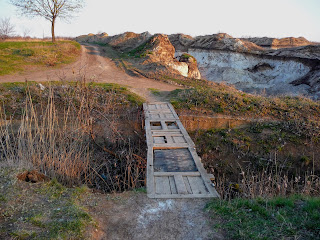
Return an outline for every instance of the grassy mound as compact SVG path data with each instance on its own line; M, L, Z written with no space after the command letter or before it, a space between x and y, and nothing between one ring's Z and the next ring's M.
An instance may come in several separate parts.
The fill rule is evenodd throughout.
M281 120L291 120L320 121L320 102L316 102L304 97L291 97L287 96L279 97L270 97L248 94L222 84L200 82L191 89L183 90L177 90L172 93L172 102L177 109L184 109L193 111L198 113L213 114L220 113L226 115L262 118L268 117L269 118Z
M83 239L87 231L87 226L94 226L94 222L86 209L83 208L79 200L87 191L87 187L67 188L63 186L54 179L46 183L37 183L33 184L20 181L17 180L16 176L19 171L16 167L7 167L1 166L0 171L0 182L1 186L0 191L0 239Z
M63 64L67 64L75 61L80 54L81 51L80 44L70 41L59 41L55 43L47 42L0 42L0 75L10 74L23 71L27 69L27 67L34 66L49 66L51 67Z

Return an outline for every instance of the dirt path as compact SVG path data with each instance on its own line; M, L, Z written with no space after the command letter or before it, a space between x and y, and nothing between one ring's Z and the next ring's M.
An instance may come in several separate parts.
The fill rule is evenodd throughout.
M131 192L126 192L119 194L114 194L106 195L97 193L91 194L89 198L85 200L86 206L93 215L98 221L100 226L94 232L94 239L127 240L153 239L158 240L197 240L224 239L222 234L215 232L212 225L216 223L204 209L206 204L209 200L201 199L149 199L145 193Z
M82 53L80 59L76 62L70 65L58 68L33 69L24 73L4 76L0 76L0 82L12 82L37 81L41 82L45 81L72 80L76 80L85 75L86 81L91 81L107 83L115 83L126 86L133 92L145 98L148 102L157 101L162 101L166 100L165 97L157 96L153 95L148 89L153 88L164 92L168 92L176 89L178 87L158 81L141 77L133 77L120 70L109 58L103 56L100 51L98 46L94 46L90 45L86 46L82 45Z

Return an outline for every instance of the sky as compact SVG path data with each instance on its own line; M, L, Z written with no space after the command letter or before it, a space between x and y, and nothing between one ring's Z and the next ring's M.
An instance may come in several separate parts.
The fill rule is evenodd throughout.
M86 0L85 6L70 23L58 20L56 24L56 36L75 37L83 34L103 32L113 35L129 31L140 33L146 31L153 33L162 33L166 34L179 33L188 34L192 36L212 34L220 32L228 33L234 37L275 37L279 38L292 36L296 37L303 36L312 41L320 42L320 0L201 0L115 0L111 1L105 0ZM22 34L25 29L29 30L31 36L39 37L50 36L50 23L44 19L38 18L29 19L18 15L14 6L10 5L8 0L0 0L0 18L9 17L16 28L17 34Z

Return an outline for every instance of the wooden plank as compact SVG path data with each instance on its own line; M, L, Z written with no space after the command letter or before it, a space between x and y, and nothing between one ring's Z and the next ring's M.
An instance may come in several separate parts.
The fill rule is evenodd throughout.
M195 165L192 157L188 149L189 148L181 148L179 149L161 149L159 150L155 149L154 152L154 159L153 161L154 165L154 170L157 172L192 172L197 171L196 165Z
M156 105L154 104L148 104L148 108L147 109L151 110L155 110L156 109Z
M150 127L151 130L162 130L161 122L159 121L153 121L151 122L147 121L147 123Z
M187 177L191 187L193 194L205 194L209 193L209 192L206 187L204 183L204 182L201 177L193 177L189 176Z
M169 176L169 181L171 192L171 194L178 194L174 178L173 176Z
M173 139L174 142L177 143L187 143L185 138L182 136L174 136Z
M193 158L198 170L199 171L201 175L204 180L204 184L211 194L217 194L216 190L213 187L207 172L206 171L203 166L195 150L195 148L189 147L190 152ZM218 194L217 196L219 196Z
M153 137L153 139L154 141L153 140L154 144L166 144L166 138L161 136L162 137Z
M183 179L182 176L183 175L175 175L174 178L176 187L178 194L186 194L188 193Z
M166 119L175 119L175 117L173 113L165 113L163 114Z
M161 132L157 131L152 131L152 136L163 136L178 137L183 137L183 134L179 131L172 132L164 131Z
M176 175L187 176L201 176L201 175L198 171L196 172L154 172L154 176L172 176Z
M169 177L165 177L167 176L163 177L154 177L155 181L155 193L158 194L171 194L171 190L169 181Z
M179 118L174 109L171 103L168 103L168 105L169 109L173 112L171 113L174 113L175 118L179 119Z
M167 130L168 128L166 124L165 125L165 121L161 121L162 130Z
M183 176L183 178L187 191L189 194L193 194L189 181L187 176ZM199 171L198 173L200 174Z
M209 178L213 179L213 175L209 175L205 170L198 155L195 150L194 144L181 122L173 107L170 103L165 103L159 102L150 104L143 104L145 115L145 121L146 137L148 149L147 160L147 188L148 196L152 198L182 198L217 197L219 196Z
M154 173L153 162L153 150L152 148L148 148L147 159L147 192L149 197L154 197L155 191Z
M173 138L171 136L167 136L166 134L167 144L170 145L168 144L173 144Z
M212 198L217 197L217 196L210 194L158 194L153 198L162 199L169 199L167 198L174 199L185 198L189 199L198 198Z
M180 128L182 134L184 135L185 139L190 146L190 147L194 147L195 145L189 135L186 130L182 124L180 120L178 121L177 122L177 123L179 127L179 130Z
M180 149L184 148L184 149L189 147L190 146L186 143L162 143L164 144L159 143L155 143L154 145L154 149Z

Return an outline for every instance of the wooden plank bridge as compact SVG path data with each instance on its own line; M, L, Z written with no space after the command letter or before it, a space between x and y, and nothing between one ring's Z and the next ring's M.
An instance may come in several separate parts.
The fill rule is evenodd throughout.
M196 152L194 144L181 122L173 107L170 103L162 102L144 104L145 122L146 136L148 149L147 160L147 187L148 197L153 198L210 198L219 196L212 183L213 175L207 173L202 164L199 157Z

